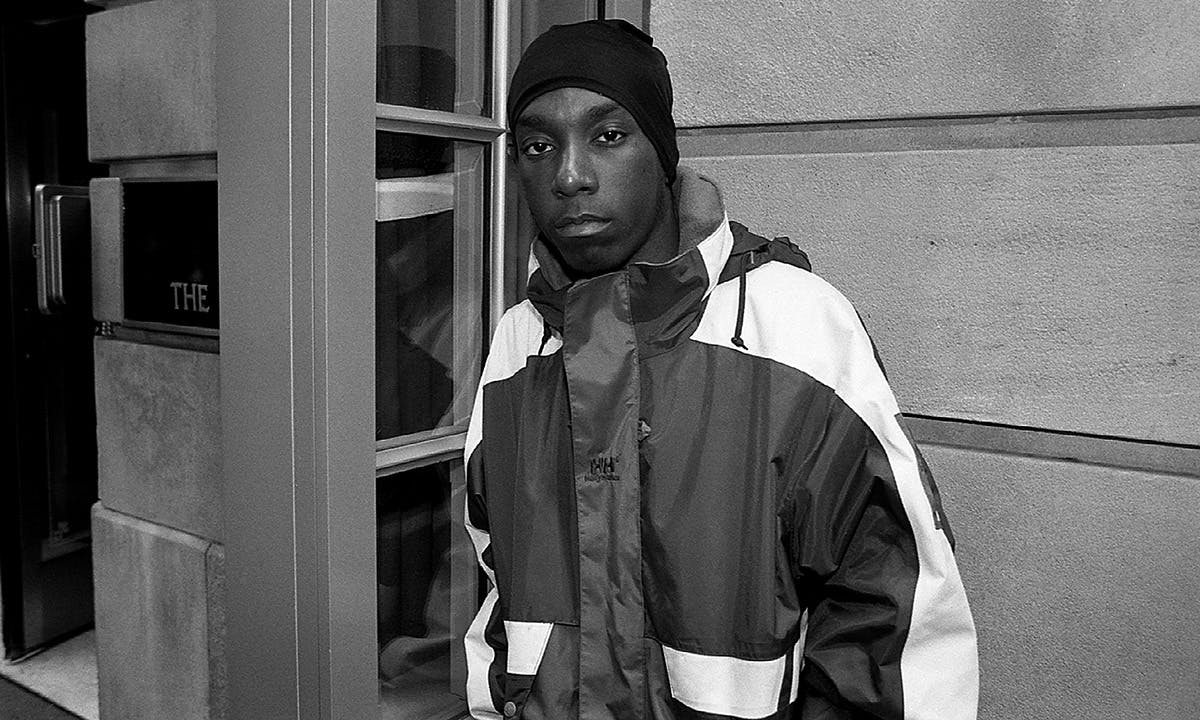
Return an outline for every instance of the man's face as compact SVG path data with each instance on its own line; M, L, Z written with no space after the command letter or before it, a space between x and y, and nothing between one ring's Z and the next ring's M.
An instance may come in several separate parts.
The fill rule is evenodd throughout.
M567 87L541 94L522 111L515 124L515 162L525 198L538 227L569 268L581 276L591 276L618 269L633 261L662 261L674 256L678 244L669 189L655 148L625 107L605 96L582 88Z

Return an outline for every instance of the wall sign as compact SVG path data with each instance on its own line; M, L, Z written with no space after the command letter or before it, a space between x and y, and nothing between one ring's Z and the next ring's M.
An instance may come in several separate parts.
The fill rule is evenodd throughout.
M214 335L219 327L219 296L217 230L217 185L215 180L141 181L128 180L123 183L123 286L125 323L134 326Z

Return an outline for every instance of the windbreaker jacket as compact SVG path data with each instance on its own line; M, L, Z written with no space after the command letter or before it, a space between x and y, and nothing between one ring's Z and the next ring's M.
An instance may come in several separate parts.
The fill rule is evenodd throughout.
M680 179L681 253L668 263L642 264L572 284L538 240L527 300L509 310L499 323L483 373L467 438L467 528L492 588L467 633L468 703L475 718L620 720L746 718L893 718L952 720L976 717L977 677L975 631L952 552L952 539L933 481L910 439L863 324L845 297L809 270L806 257L785 239L766 240L725 219L712 185L688 173Z

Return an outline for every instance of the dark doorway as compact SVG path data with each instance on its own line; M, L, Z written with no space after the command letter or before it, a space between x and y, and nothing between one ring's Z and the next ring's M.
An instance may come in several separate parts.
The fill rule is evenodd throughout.
M35 188L41 184L86 187L90 178L107 174L104 168L87 161L84 15L92 10L82 2L46 2L9 3L0 22L0 141L5 149L0 185L5 206L4 251L0 259L0 335L3 339L0 462L0 579L5 656L14 659L93 625L90 531L90 508L97 496L90 270L86 210L74 205L75 226L62 246L68 303L48 306L39 300L38 265L35 248Z

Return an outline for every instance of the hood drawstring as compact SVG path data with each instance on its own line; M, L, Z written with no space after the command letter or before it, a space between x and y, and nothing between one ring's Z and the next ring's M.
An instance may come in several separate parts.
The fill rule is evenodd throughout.
M743 327L745 308L746 276L748 269L753 265L754 251L752 250L742 255L739 273L739 283L738 308L734 333L730 343L746 351L747 347L741 336Z

